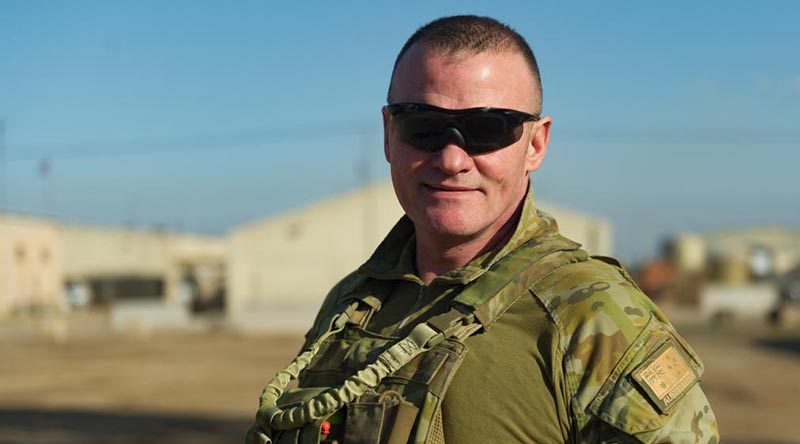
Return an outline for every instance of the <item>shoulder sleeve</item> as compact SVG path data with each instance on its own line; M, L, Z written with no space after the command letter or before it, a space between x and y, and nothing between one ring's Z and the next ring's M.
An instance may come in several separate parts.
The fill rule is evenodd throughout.
M537 285L537 295L548 308L561 332L562 363L569 399L565 400L570 407L572 434L575 442L672 443L718 443L718 435L715 417L698 383L703 370L702 363L692 349L677 333L657 307L641 291L622 269L596 260L590 260L564 267Z

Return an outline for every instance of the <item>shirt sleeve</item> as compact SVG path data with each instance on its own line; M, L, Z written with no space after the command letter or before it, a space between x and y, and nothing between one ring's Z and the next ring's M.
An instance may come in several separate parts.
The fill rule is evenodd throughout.
M719 443L715 416L699 383L704 368L700 359L664 316L625 273L606 265L589 264L575 268L578 272L558 281L557 320L564 332L563 363L570 408L573 441L581 443Z

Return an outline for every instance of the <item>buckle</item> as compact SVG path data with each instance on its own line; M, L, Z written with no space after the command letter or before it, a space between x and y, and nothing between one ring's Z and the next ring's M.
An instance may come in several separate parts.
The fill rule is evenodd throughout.
M447 312L433 317L424 322L439 333L431 338L426 344L427 348L437 345L455 334L458 329L474 321L474 315L471 313L466 313L454 308Z

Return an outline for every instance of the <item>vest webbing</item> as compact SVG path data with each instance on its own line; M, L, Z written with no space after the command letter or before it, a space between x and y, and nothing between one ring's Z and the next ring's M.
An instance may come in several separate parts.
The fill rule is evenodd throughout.
M485 330L489 329L500 315L538 282L562 266L587 259L586 253L579 249L580 245L559 235L534 238L527 242L485 271L479 278L468 284L452 302L450 310L415 326L409 335L399 340L380 355L377 360L347 379L342 386L330 388L299 406L284 410L277 407L276 403L289 381L296 378L316 353L324 340L344 328L347 323L364 325L372 313L380 309L383 300L367 288L371 285L370 279L360 279L361 285L339 300L344 302L328 317L326 330L313 342L311 346L270 382L263 392L256 423L268 434L270 430L296 428L327 415L358 397L367 389L376 387L383 379L438 343L452 337L464 339L478 330L475 321ZM260 442L270 442L269 438L262 432L258 432ZM358 311L363 314L354 316Z
M534 238L525 243L488 269L477 279L467 284L452 301L450 311L434 317L427 321L441 331L440 325L455 319L459 313L463 316L473 314L484 330L488 330L499 316L503 313L529 289L558 268L571 263L585 261L588 257L579 244L560 235L553 235ZM346 307L354 301L361 301L361 306L370 311L377 311L381 308L383 294L377 295L369 287L376 283L371 279L363 278L358 286L338 299L344 303L333 314Z

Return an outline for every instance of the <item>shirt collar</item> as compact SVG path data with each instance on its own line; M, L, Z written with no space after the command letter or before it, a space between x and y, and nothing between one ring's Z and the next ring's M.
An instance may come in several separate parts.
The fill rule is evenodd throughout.
M435 282L458 284L465 284L477 278L501 259L530 240L543 235L554 235L558 233L557 225L554 219L536 208L532 185L529 185L518 222L514 232L508 241L501 247L475 258L463 267L436 277ZM359 269L360 274L377 279L401 279L423 284L422 280L417 276L414 264L415 258L415 237L413 223L405 214L391 230L372 255Z

